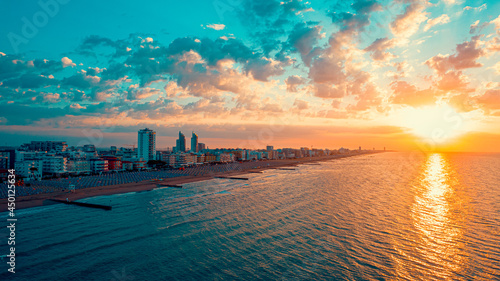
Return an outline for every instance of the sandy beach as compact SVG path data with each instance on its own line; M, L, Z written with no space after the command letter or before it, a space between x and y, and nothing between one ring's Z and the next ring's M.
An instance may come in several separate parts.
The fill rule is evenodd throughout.
M21 209L33 207L43 206L45 201L49 199L67 200L72 201L85 198L105 195L109 195L132 192L146 191L158 188L156 184L182 185L180 184L209 180L219 176L233 176L262 171L264 170L297 165L331 160L376 153L379 152L368 152L370 153L326 156L321 157L294 159L261 161L255 162L254 167L233 172L215 173L209 175L197 176L186 176L171 178L159 181L145 181L134 183L94 187L78 189L73 192L64 191L40 194L20 197L16 197L16 209ZM7 211L7 198L0 199L0 212Z

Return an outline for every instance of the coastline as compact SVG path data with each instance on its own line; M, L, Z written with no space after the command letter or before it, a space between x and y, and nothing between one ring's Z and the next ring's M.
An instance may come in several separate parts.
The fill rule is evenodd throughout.
M255 162L259 164L266 164L268 165L236 171L214 173L209 175L193 176L185 176L170 178L160 181L151 181L151 180L133 183L115 185L92 187L76 190L73 193L66 191L39 194L30 196L16 197L15 206L15 210L43 206L45 200L52 199L75 201L75 200L99 196L119 194L132 192L149 191L158 188L156 184L182 185L180 184L209 180L219 176L233 176L246 174L254 172L259 172L265 170L310 163L328 161L350 157L374 154L384 152L382 151L376 151L367 153L327 156L319 157L304 159L306 158L279 160L271 160ZM0 199L0 212L7 212L7 198Z

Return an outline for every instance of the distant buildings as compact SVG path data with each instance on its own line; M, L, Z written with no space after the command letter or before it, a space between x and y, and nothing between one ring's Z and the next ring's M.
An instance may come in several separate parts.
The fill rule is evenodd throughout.
M317 157L336 154L351 153L361 153L361 151L342 148L338 150L318 149L303 147L299 149L291 148L285 148L277 149L273 146L269 145L262 149L230 148L222 148L210 149L203 143L199 143L199 136L192 131L190 151L186 150L186 138L180 131L174 150L156 151L156 132L147 128L138 132L138 147L128 148L112 146L108 149L97 148L92 144L69 148L65 141L33 141L18 148L0 147L0 183L2 179L2 174L9 169L15 168L16 174L28 181L62 177L96 174L101 174L153 169L164 167L176 168L208 164L226 163L230 162L259 161L277 159L289 159L309 157ZM165 163L157 163L153 166L147 163L151 160L158 160Z
M198 152L202 151L206 149L206 145L203 143L198 143Z
M174 152L185 152L186 150L186 139L184 133L183 135L181 131L179 131L179 137L176 142L176 146Z
M198 148L198 136L193 132L192 131L191 144L191 152L196 153L199 151Z
M15 164L15 160L16 150L15 148L4 148L0 149L0 169L13 169Z
M67 143L64 141L31 141L31 143L25 144L21 146L20 150L30 151L34 151L61 152L65 152L68 147Z
M156 152L156 132L147 128L146 129L140 130L138 133L138 158L143 158L146 162L150 160L155 160Z

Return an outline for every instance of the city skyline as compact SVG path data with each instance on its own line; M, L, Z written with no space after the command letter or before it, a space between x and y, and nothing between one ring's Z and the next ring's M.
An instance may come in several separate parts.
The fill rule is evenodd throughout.
M64 139L71 142L85 139L100 146L132 142L135 137L131 133L146 127L155 127L161 144L175 140L175 131L195 131L204 136L207 146L265 146L268 141L278 146L360 146L390 147L399 150L486 151L499 153L500 131L500 1L370 1L366 0L322 2L291 1L239 1L228 3L198 1L187 3L148 1L142 5L121 5L117 8L108 3L47 0L22 4L11 0L3 4L8 11L0 21L6 32L0 39L0 146L33 140ZM81 25L87 13L93 14L94 23ZM148 21L132 20L143 16L148 17ZM106 7L120 12L105 13Z
M55 139L37 140L31 140L27 142L22 142L12 145L0 145L0 148L18 148L22 150L43 151L63 151L71 147L85 149L88 147L104 150L123 148L124 149L132 149L138 152L138 156L149 154L150 149L151 151L174 151L179 141L179 137L183 136L185 143L187 140L182 132L183 131L178 131L179 135L174 141L175 145L171 143L162 144L159 148L157 145L156 138L157 136L156 131L150 128L145 128L135 132L137 141L129 144L117 144L111 143L111 145L104 146L100 146L90 143L78 141L78 145L73 145L70 141L69 145L66 140ZM186 146L184 151L178 150L174 152L178 152L195 153L205 149L209 149L209 147L204 143L199 142L199 137L193 130L189 150ZM267 144L260 147L239 147L219 146L215 145L213 149L246 149L269 150L274 150L274 145ZM277 149L286 148L302 148L335 149L344 148L343 146L336 147L332 146L328 147L312 147L304 144L293 147L289 145L280 147L276 146ZM192 150L193 144L193 137L195 137L197 150L195 151ZM355 150L361 146L353 145L350 147L344 147L346 148ZM140 144L142 139L144 144ZM49 147L46 149L41 149L45 147ZM59 148L64 146L64 149Z

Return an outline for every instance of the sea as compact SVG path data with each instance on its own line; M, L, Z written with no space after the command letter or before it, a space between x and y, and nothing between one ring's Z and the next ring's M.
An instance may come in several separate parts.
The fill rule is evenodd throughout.
M260 174L246 174L249 180L216 179L186 184L181 188L160 188L152 191L86 198L82 202L111 205L111 211L60 204L26 209L16 211L16 256L15 273L7 272L7 230L2 227L0 280L307 280L500 280L500 154L393 152L387 152L321 162L317 165L299 165L293 170L267 170ZM1 213L2 223L6 225L7 213Z

